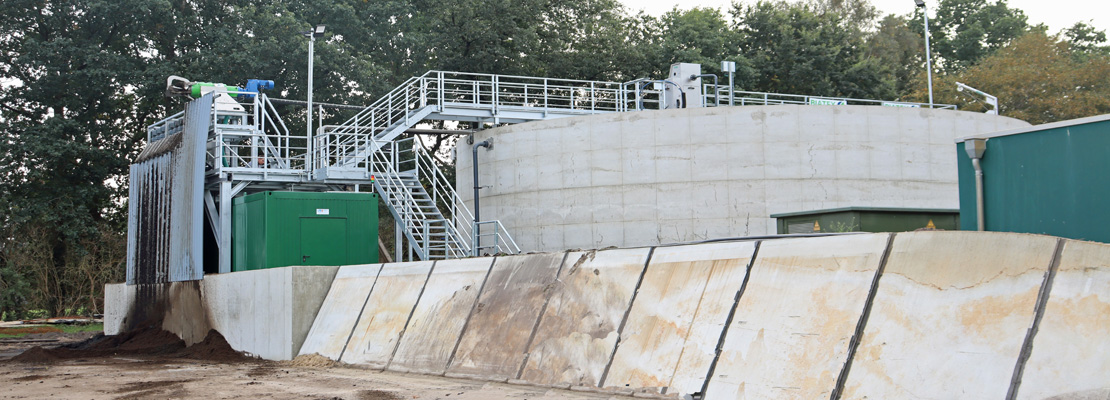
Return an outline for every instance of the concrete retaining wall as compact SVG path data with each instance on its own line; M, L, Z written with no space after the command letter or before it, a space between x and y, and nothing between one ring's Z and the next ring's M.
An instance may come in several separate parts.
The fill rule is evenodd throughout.
M967 157L954 151L952 141L961 136L1030 126L1025 122L1007 117L951 110L865 106L830 106L776 105L679 109L603 114L515 124L474 132L474 143L492 138L494 147L478 150L481 216L501 221L524 251L560 251L564 249L647 246L729 237L774 234L777 228L771 214L855 206L929 208L958 208L957 157ZM471 147L460 144L457 150L456 186L462 199L473 208L473 165Z
M106 286L105 334L116 334L144 322L160 321L162 328L179 336L189 345L202 341L211 328L220 332L234 349L272 360L289 360L296 356L304 343L329 290L339 267L297 267L292 267L209 275L203 280L144 285L111 284ZM321 329L311 340L318 343L324 341ZM325 315L333 313L331 308Z
M1110 246L1035 235L969 232L915 232L714 243L691 245L347 267L332 270L300 267L209 276L202 282L177 282L153 292L166 309L164 327L195 341L209 326L223 333L234 348L275 360L312 352L371 368L638 395L674 397L705 391L706 398L853 398L1093 398L1110 392ZM134 310L152 291L150 287L109 285L106 332L122 330L130 322L117 311L124 306ZM311 330L299 326L307 318L315 318Z

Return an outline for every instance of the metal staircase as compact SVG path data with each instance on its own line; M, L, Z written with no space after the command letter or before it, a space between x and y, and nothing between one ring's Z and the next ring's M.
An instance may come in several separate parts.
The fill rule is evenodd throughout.
M411 139L396 140L405 131L425 120L440 120L515 123L563 117L623 111L628 110L627 94L635 88L621 83L430 71L422 76L411 78L341 125L320 127L313 139L311 158L313 178L319 180L371 180L420 259L443 259L485 254L519 253L520 249L497 220L473 222L473 214L459 198L453 183L445 177L421 143Z

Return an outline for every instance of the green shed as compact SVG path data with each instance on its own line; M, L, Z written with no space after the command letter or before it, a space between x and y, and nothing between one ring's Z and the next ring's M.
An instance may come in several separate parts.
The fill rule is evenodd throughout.
M373 193L339 192L289 192L267 191L234 198L232 210L233 235L232 239L233 271L239 271L297 265L329 266L377 263L379 257L377 243L378 221L378 195Z
M844 207L839 208L774 214L770 216L776 219L777 234L849 232L901 232L927 228L946 230L959 230L959 210L953 209L892 208L884 207Z
M957 140L956 156L958 160L961 228L967 230L977 230L979 217L978 204L982 202L984 230L1043 234L1110 243L1110 210L1106 207L1110 193L1110 114L1097 116L961 138ZM981 173L981 191L977 190L975 161L976 155Z

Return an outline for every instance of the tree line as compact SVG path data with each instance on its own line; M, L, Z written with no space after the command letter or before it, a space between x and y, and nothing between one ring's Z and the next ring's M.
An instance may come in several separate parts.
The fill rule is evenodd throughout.
M701 63L705 73L719 73L720 60L736 61L738 90L925 102L924 29L919 9L907 15L881 15L867 0L741 1L724 10L705 8L675 9L659 17L630 12L614 0L318 0L5 0L0 6L0 138L0 318L101 311L104 283L122 281L125 262L127 167L144 143L145 126L179 110L182 105L161 96L167 75L180 75L194 80L240 84L253 77L277 81L273 97L304 99L308 43L301 33L316 24L326 24L328 33L315 46L315 100L334 103L367 104L409 77L431 69L614 81L664 76L671 62ZM941 0L929 21L936 74L936 101L978 111L980 103L955 91L956 80L999 96L1003 115L1043 123L1110 112L1110 53L1105 33L1081 22L1059 33L1029 22L1026 15L1003 0ZM284 108L290 126L304 125L304 109ZM346 115L330 115L328 122L340 122Z

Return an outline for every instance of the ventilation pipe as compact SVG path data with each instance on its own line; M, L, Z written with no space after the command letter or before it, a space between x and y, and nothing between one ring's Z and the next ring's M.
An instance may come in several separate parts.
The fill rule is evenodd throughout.
M719 93L718 78L716 74L702 74L698 75L692 75L689 80L696 80L699 78L704 78L709 77L713 78L714 97L715 101L715 106L720 106L720 98Z
M983 182L984 173L981 164L981 159L985 152L986 139L969 139L964 142L965 150L971 159L975 174L976 209L977 217L977 231L985 231L984 191Z
M492 138L474 144L472 150L472 162L474 190L473 199L474 197L474 219L472 227L472 252L474 257L478 256L480 229L479 222L481 221L480 216L480 209L479 190L481 187L479 184L479 175L478 152L478 147L485 147L488 151L493 148Z

